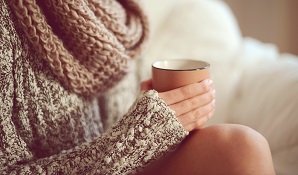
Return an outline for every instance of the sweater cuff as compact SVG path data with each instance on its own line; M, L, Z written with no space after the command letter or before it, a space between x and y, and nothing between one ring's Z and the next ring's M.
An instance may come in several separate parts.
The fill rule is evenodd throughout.
M166 103L158 96L158 92L154 90L150 90L143 93L138 99L135 105L132 106L133 110L130 110L131 114L140 114L136 118L136 120L140 120L140 116L142 116L143 127L149 129L149 135L154 138L158 141L162 141L168 145L167 150L169 148L173 148L183 140L189 133L189 132L185 130L181 123L178 120L175 114L175 111L168 107Z
M109 135L110 143L115 143L114 148L110 148L112 152L107 157L106 162L106 166L113 167L111 171L123 174L127 173L120 170L123 170L133 172L139 171L154 160L158 159L168 152L173 150L188 134L188 133L183 127L177 119L174 111L169 108L164 101L160 98L155 90L150 90L141 94L129 111L114 127L112 127L110 131L105 134ZM119 159L125 162L131 162L125 167L114 160L119 160Z

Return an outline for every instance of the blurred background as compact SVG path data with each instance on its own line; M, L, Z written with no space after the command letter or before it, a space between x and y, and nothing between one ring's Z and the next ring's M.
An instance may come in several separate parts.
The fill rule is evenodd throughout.
M173 58L190 58L209 62L212 66L212 79L217 92L216 99L216 111L213 118L209 121L208 125L219 123L234 123L248 126L259 132L267 139L270 146L277 175L297 175L298 169L298 84L298 19L298 0L161 0L145 0L151 22L151 38L146 51L139 65L140 79L145 80L151 77L151 63L158 59Z
M298 9L298 0L225 0L231 8L237 19L240 26L241 31L244 36L250 36L257 39L267 43L272 43L276 44L281 52L286 52L298 55Z

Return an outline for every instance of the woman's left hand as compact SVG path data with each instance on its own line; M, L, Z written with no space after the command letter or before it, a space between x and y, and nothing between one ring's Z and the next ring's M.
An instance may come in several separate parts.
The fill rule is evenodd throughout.
M190 131L197 129L201 129L204 125L212 116L214 112L215 108L215 90L213 89L213 85L211 80L204 80L204 81L197 83L192 84L179 88L165 92L163 92L158 94L165 102L171 109L175 111L178 121L181 123L185 130ZM141 90L145 90L144 91L152 89L152 81L151 79L141 83Z

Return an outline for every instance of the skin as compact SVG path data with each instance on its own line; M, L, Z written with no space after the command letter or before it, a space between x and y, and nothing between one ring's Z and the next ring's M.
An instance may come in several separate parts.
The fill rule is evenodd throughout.
M166 103L169 107L175 111L179 122L184 126L185 130L190 131L197 129L201 129L206 122L211 118L214 112L215 108L215 89L213 88L213 84L212 80L205 80L201 82L193 84L180 88L165 92L159 93L159 95ZM147 90L152 89L152 81L151 79L141 83L141 90Z
M189 131L190 133L174 152L169 153L151 164L147 167L139 175L190 175L240 175L275 175L270 149L267 140L261 134L250 128L242 125L228 124L223 124L204 127L204 125L213 115L215 108L215 91L211 80L205 80L199 83L196 83L166 92L159 93L159 96L166 102L169 107L175 111L179 122L181 123L185 130ZM152 88L152 81L149 80L141 83L141 90L148 90Z

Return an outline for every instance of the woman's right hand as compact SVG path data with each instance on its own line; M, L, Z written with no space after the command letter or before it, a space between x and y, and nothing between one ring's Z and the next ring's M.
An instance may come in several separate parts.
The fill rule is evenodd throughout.
M171 109L175 111L177 117L179 122L181 123L185 130L190 131L197 129L201 129L204 125L212 116L215 110L215 89L213 89L213 84L211 80L205 80L198 83L191 84L186 86L165 92L159 93L159 95ZM141 89L146 90L150 89L152 83L151 79L141 84Z

